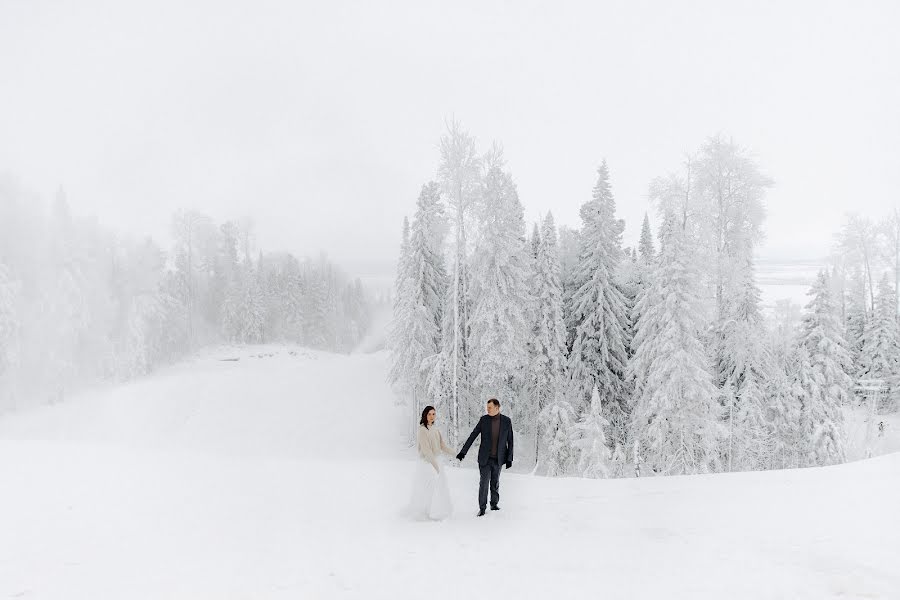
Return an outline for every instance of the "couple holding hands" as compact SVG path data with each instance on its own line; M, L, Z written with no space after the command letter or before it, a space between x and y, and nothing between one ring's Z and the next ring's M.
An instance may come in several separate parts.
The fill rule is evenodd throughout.
M452 508L446 474L440 463L441 454L454 456L453 450L446 445L440 432L434 426L436 412L433 406L426 406L422 413L418 430L417 442L419 459L415 475L410 510L411 516L421 519L443 520L451 514ZM461 462L477 437L481 437L478 459L480 473L478 517L485 515L488 502L488 490L490 489L490 510L499 510L499 481L501 465L511 468L513 457L513 432L511 419L500 413L500 403L495 397L487 400L486 415L482 416L460 451L455 457Z

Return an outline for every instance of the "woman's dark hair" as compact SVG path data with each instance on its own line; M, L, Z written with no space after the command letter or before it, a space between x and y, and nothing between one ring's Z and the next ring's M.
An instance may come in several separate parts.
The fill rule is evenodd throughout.
M422 413L420 421L420 425L428 426L427 416L430 411L435 409L431 405L425 407Z

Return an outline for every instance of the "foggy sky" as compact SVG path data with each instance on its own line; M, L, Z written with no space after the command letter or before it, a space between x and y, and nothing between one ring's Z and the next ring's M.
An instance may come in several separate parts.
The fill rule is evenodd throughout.
M759 255L786 259L824 256L846 209L878 216L900 202L900 2L701 2L533 3L529 2L291 3L81 2L68 4L18 0L0 0L0 169L47 198L62 184L74 212L95 214L112 227L165 239L171 214L180 207L202 210L220 221L253 214L264 250L290 250L305 256L323 250L340 263L393 269L403 215L411 215L420 186L435 175L444 120L456 116L486 150L494 140L501 141L530 223L551 209L560 223L577 226L579 205L589 198L600 160L607 158L619 215L627 220L625 243L634 244L640 229L650 178L677 169L685 152L696 150L707 136L721 133L750 148L776 184L768 197L767 239Z

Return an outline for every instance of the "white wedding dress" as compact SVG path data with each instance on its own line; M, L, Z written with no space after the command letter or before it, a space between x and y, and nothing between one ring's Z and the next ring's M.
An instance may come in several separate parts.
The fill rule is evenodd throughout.
M452 455L452 450L445 445L438 430L420 425L418 433L418 458L413 476L412 490L408 513L410 517L420 520L444 520L452 514L452 506L446 474L446 465L441 457L442 453ZM435 470L435 465L439 467L439 472Z

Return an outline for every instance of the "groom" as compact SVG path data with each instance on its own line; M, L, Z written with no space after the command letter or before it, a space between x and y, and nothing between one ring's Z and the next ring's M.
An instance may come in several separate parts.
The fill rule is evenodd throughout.
M513 459L513 438L512 423L510 418L500 414L500 402L495 398L490 398L486 404L487 415L482 416L457 456L458 460L462 461L477 436L482 435L478 455L478 461L480 472L479 499L480 511L477 516L483 516L486 510L489 482L491 494L491 510L498 510L500 465L505 464L507 469L511 468Z

